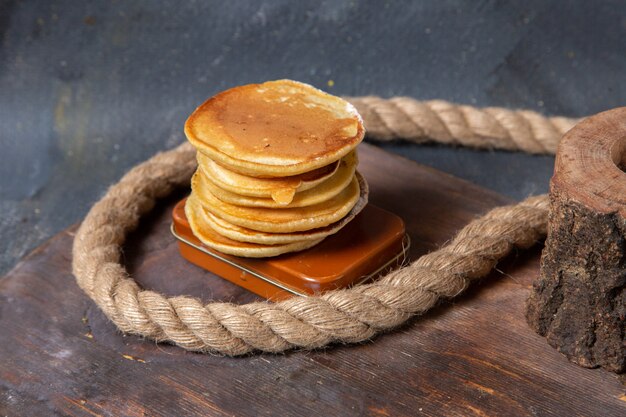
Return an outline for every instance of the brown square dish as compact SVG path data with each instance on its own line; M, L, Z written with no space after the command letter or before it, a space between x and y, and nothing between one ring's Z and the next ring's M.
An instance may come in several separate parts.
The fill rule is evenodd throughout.
M224 254L203 245L192 233L184 211L185 200L181 200L174 208L172 232L177 239L181 255L189 261L217 275L272 301L276 301L296 295L308 296L330 290L344 288L375 277L382 272L402 263L409 245L409 241L403 220L394 214L370 204L341 230L310 249L269 258L247 258Z

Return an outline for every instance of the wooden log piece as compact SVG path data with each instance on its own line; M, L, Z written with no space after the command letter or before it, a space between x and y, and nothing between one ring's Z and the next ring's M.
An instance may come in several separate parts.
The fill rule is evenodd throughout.
M527 303L526 317L529 324L540 335L546 336L549 344L563 353L573 362L585 367L601 367L617 373L626 371L625 317L626 312L626 171L626 106L593 116L581 122L564 136L558 148L554 173L550 186L551 205L547 239L541 261L540 278L535 282Z

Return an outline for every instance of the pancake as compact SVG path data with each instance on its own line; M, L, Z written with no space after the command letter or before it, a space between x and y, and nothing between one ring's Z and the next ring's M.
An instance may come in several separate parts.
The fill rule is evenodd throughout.
M206 224L202 223L197 208L193 207L193 201L188 199L185 208L185 213L190 225L193 234L205 245L220 252L237 256L250 257L254 258L278 256L284 253L293 252L303 250L318 244L322 239L312 239L305 241L294 242L282 245L266 245L241 242L235 241L221 235Z
M308 190L296 193L288 204L277 203L273 198L251 197L238 194L222 189L217 185L200 169L198 179L202 183L202 187L206 187L214 196L224 202L236 205L250 207L262 207L282 209L284 208L303 207L314 205L329 200L341 192L351 181L354 176L357 163L356 153L352 152L342 159L335 174L320 184ZM288 188L286 191L294 190Z
M185 133L189 141L201 152L230 170L254 177L282 177L300 174L328 165L348 154L362 141L365 133L361 117L353 106L341 98L330 95L309 85L289 80L279 80L258 84L253 84L236 87L218 94L199 106L185 122Z
M336 233L355 217L366 206L368 192L366 183L360 189L361 195L357 203L347 215L337 222L324 227L305 231L289 233L275 233L261 232L235 225L226 221L204 209L194 194L188 197L187 203L194 212L198 214L199 223L208 225L216 232L225 237L236 241L270 245L280 244L284 244L314 239L321 239Z
M197 157L199 167L216 185L223 189L239 195L253 197L271 198L278 204L290 204L296 192L305 191L314 187L332 176L338 168L340 161L336 161L326 166L295 176L268 178L258 178L245 175L226 169L199 151Z
M360 199L360 183L365 187L363 179L357 171L354 177L348 186L330 200L310 206L279 209L252 207L243 207L224 202L215 197L207 188L203 186L198 173L194 174L192 181L192 191L206 209L217 216L235 225L259 231L275 233L288 233L314 229L327 226L345 217Z

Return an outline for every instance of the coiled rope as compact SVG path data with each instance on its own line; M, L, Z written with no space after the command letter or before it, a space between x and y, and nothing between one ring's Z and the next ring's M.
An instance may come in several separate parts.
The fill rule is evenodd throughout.
M123 332L132 333L159 341L174 343L188 350L238 355L255 351L280 352L294 348L309 349L321 347L334 342L353 343L366 340L378 333L398 326L413 316L426 312L441 299L455 297L466 289L471 281L484 276L514 248L528 248L545 236L548 216L548 199L546 195L531 197L517 204L496 208L465 226L449 244L372 283L310 297L296 297L278 303L258 302L242 305L220 302L205 304L189 296L167 297L153 291L141 289L121 263L121 250L127 234L137 226L141 217L153 208L157 200L170 194L175 188L187 186L196 167L195 150L187 142L172 150L160 153L133 168L92 207L75 236L73 248L73 272L79 285ZM409 98L348 97L363 116L369 139L382 140L400 138L420 143L430 141L481 148L494 148L537 153L554 153L560 137L579 120L560 117L549 118L531 111L516 111L499 108L477 108L440 101L419 101Z

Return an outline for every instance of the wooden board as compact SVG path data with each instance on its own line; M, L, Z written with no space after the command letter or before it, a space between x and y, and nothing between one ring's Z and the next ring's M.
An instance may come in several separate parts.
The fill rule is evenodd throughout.
M231 358L188 353L179 348L120 334L76 285L70 271L70 250L74 228L69 228L33 252L0 281L0 415L19 416L51 415L104 416L299 415L464 415L503 415L614 416L626 414L626 394L616 374L580 368L570 363L527 327L522 313L531 282L537 276L540 248L511 256L499 269L459 298L444 304L397 330L358 346L335 346L319 351ZM371 184L371 201L404 217L412 240L411 258L437 248L469 221L494 206L507 203L505 198L450 176L366 145L361 148L361 169ZM179 256L169 229L169 209L181 194L161 203L129 240L125 254L129 269L142 286L171 294L192 294L207 301L217 299L245 303L257 297L188 263Z

